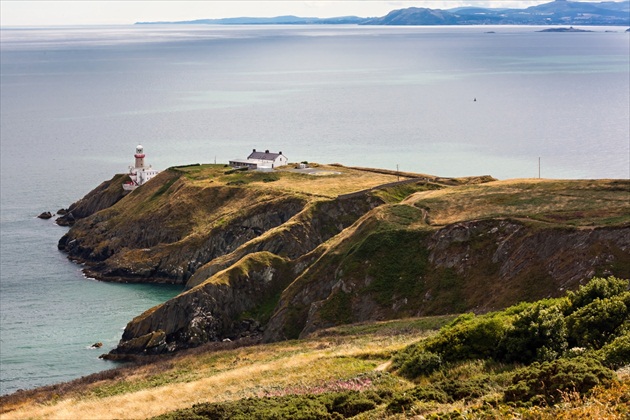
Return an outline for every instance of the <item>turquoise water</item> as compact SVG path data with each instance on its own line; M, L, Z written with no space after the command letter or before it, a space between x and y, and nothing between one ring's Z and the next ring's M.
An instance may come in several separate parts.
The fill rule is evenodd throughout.
M70 262L56 248L56 242L65 229L57 226L51 221L45 221L32 217L33 207L2 211L1 295L0 326L0 387L3 394L40 385L64 381L117 366L113 363L101 360L98 356L116 346L126 322L143 311L166 300L181 291L181 287L105 283L85 278L77 265ZM90 348L96 342L103 342L103 349Z
M499 178L536 177L541 156L543 178L629 178L630 143L630 35L619 28L595 28L598 33L537 33L535 27L434 27L382 28L347 26L285 27L281 26L99 27L2 29L0 40L1 219L0 260L0 394L74 378L114 366L97 356L115 346L126 323L140 312L173 296L179 290L163 286L107 284L84 278L79 268L56 250L56 243L66 230L34 216L66 206L132 163L136 144L144 144L148 163L159 169L174 165L245 157L252 148L282 151L291 161L334 162L452 176L489 174ZM101 350L88 349L96 340L105 343Z

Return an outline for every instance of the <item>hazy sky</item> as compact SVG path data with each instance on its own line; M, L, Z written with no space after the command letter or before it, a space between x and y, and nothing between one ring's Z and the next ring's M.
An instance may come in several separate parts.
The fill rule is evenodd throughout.
M410 7L422 7L447 9L462 6L507 7L524 8L529 6L548 2L552 0L432 0L428 1L410 0L391 1L373 0L339 0L335 1L321 0L304 1L294 0L269 1L265 0L198 0L194 1L180 0L155 1L151 0L42 0L0 0L0 25L5 26L72 25L81 24L131 24L138 21L171 21L245 16L252 17L268 17L284 15L295 15L305 17L326 17L352 15L363 17L383 16L392 10Z

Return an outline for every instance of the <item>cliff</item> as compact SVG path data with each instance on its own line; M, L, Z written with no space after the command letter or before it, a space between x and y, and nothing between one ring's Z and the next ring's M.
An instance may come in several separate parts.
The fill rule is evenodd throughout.
M56 223L62 226L71 226L78 220L89 216L101 210L107 209L123 198L126 193L119 185L129 181L128 174L117 174L111 180L105 181L78 201L70 205L65 214L56 219Z
M124 358L131 354L156 354L199 345L204 342L253 336L269 341L303 337L319 329L347 323L469 311L484 312L527 300L558 296L594 275L630 276L630 182L610 180L590 181L553 181L535 180L488 182L490 178L447 179L411 174L398 183L399 174L339 166L321 167L313 174L289 170L271 173L243 172L231 173L219 165L170 169L108 208L78 221L58 245L70 258L87 264L86 273L105 280L186 283L186 292L134 318L126 327L120 345L105 357Z

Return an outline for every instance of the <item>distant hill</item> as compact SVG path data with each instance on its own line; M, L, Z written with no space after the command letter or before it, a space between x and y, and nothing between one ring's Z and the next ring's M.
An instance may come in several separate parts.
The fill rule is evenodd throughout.
M616 2L579 2L564 0L555 1L522 9L467 7L454 8L445 10L413 7L395 10L382 17L366 18L350 16L327 18L284 16L266 18L254 17L245 17L166 22L140 22L136 24L204 24L227 25L262 24L291 24L295 25L308 24L348 24L373 25L533 25L630 25L630 1Z
M230 18L208 19L201 19L186 21L170 21L148 22L138 22L135 24L202 24L225 25L254 25L258 24L262 25L277 24L289 25L304 24L358 24L363 22L367 19L354 16L335 17L331 18L303 17L289 15L284 16L272 17L240 17Z
M392 11L384 17L366 20L361 24L376 25L466 25L489 24L500 25L506 24L529 25L553 25L557 24L586 25L630 25L630 2L607 2L599 3L573 2L565 0L557 0L552 2L523 9L464 8L441 10L409 8Z

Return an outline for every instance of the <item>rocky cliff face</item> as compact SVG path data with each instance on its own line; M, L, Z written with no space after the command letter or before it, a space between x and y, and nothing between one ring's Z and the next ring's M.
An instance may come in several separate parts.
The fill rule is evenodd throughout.
M126 328L119 345L108 357L116 359L135 354L158 354L213 341L258 335L268 341L301 337L321 328L346 323L468 311L484 312L509 306L518 302L559 295L595 275L630 276L630 205L627 201L630 183L621 181L588 181L511 184L456 185L440 190L404 183L409 198L400 204L386 204L386 197L401 196L401 189L373 189L329 198L276 189L216 182L194 182L183 172L169 169L124 198L112 199L113 180L82 200L82 208L95 210L111 202L115 203L79 220L58 244L72 259L86 263L88 275L107 280L186 283L185 293L134 318Z
M117 174L111 180L105 181L80 200L70 205L69 207L61 217L57 218L56 223L62 226L71 226L78 220L89 216L99 211L110 207L123 198L126 193L120 186L131 179L125 174Z
M347 323L470 311L485 312L506 307L522 301L559 296L595 275L615 275L626 277L630 275L630 227L575 229L550 227L508 219L494 219L456 223L433 231L423 229L406 229L388 230L362 238L361 232L354 234L327 251L285 290L277 309L266 328L265 339L272 340L301 337L322 328Z
M259 320L265 318L265 312L274 306L280 294L294 276L287 260L266 252L248 254L239 264L217 274L213 279L185 292L163 304L156 307L135 318L128 324L118 347L104 358L115 359L133 354L156 354L196 346L205 342L239 338L260 334L262 325Z
M251 240L240 247L233 252L212 260L197 270L187 283L187 288L191 288L203 282L219 271L231 266L250 253L265 251L294 260L308 253L355 222L358 218L370 210L383 204L383 200L370 194L362 194L346 199L318 200L310 203L291 219L279 228Z
M229 186L201 187L188 183L179 173L167 171L156 177L157 182L147 183L109 208L77 222L71 230L60 239L58 248L68 253L69 257L87 265L86 274L99 279L113 281L137 281L185 283L197 269L215 258L231 252L240 246L289 220L304 208L306 200L293 194L275 194Z

